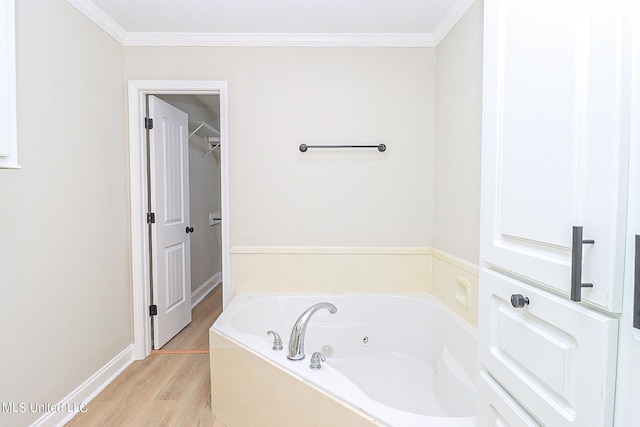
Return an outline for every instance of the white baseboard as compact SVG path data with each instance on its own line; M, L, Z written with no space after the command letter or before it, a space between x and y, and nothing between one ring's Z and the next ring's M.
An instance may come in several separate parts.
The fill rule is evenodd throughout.
M191 297L192 305L192 309L201 301L218 285L222 282L222 277L221 272L218 272L215 274L193 292Z
M86 410L87 404L100 392L117 377L120 373L134 361L134 347L131 343L119 354L95 373L55 406L56 410L46 413L32 424L31 427L57 426L62 426L70 420L78 413Z

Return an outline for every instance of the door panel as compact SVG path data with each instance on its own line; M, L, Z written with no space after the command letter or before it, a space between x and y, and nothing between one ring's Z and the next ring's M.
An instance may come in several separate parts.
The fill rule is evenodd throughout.
M639 424L638 405L640 401L640 329L635 318L640 312L640 299L635 299L640 291L640 107L640 2L635 2L635 7L627 17L632 23L631 39L633 48L632 65L630 132L631 147L629 156L631 160L629 179L629 189L628 222L626 238L627 244L627 252L625 270L624 305L623 314L620 320L619 354L618 363L618 378L616 386L616 403L615 426L629 426Z
M481 296L480 305L488 308L480 312L480 360L496 381L509 391L510 395L542 424L557 427L608 426L612 423L616 356L617 320L519 281L500 272L484 268L481 273L481 280L485 289ZM511 301L511 295L521 295L527 298L529 303L520 308L514 308Z
M156 222L152 226L152 243L153 289L154 302L157 306L157 314L154 318L154 348L159 349L191 321L191 280L189 235L186 231L190 221L189 200L188 114L153 96L149 96L149 115L154 121L154 126L149 132L149 149L151 160L151 200L152 210L156 212Z
M478 389L479 408L478 415L478 426L497 427L540 427L538 423L516 402L510 396L486 371L481 371Z
M624 43L618 24L623 11L618 2L599 0L564 0L518 1L495 0L487 9L487 45L496 47L486 50L485 67L485 92L483 150L483 188L482 207L484 220L482 247L484 261L536 281L539 285L564 295L570 295L572 225L584 226L585 239L594 239L596 244L584 246L583 281L593 283L595 287L582 289L582 301L615 313L621 310L621 288L624 246L620 239L624 232L628 157L622 131L620 109L623 98Z

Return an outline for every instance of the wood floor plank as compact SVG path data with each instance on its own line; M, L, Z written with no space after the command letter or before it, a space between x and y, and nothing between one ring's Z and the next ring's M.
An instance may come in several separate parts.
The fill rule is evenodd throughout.
M192 321L182 331L163 346L160 350L208 350L208 331L222 310L222 287L220 283L192 310Z
M137 401L155 397L155 395L181 366L183 362L189 355L151 355L142 361L137 361L131 365L141 364L130 371L127 369L96 398L98 400L112 400L116 399Z
M65 425L72 427L132 426L223 427L228 427L211 412L208 330L222 310L221 285L217 293L211 292L194 310L193 317L194 321L169 343L171 348L163 347L162 352L155 352L143 360L134 362L88 404L87 411L77 415Z
M193 398L194 392L194 387L197 391L197 387L209 373L209 355L189 355L183 362L179 369L174 372L172 376L165 384L163 388L159 391L155 397L158 400L188 400Z

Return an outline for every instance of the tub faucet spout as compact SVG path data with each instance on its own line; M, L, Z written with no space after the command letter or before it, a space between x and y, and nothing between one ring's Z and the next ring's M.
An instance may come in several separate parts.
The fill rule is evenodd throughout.
M300 317L297 320L293 327L289 342L289 353L287 357L290 360L301 360L305 358L304 349L304 341L307 325L312 315L317 311L324 308L328 310L331 314L335 314L337 312L337 308L333 304L325 302L315 304L304 311Z

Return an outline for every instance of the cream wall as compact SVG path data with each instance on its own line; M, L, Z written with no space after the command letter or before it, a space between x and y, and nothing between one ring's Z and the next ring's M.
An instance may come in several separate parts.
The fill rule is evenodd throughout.
M125 138L125 100L122 47L64 0L18 0L17 5L17 97L19 170L0 170L0 289L0 340L2 347L0 354L0 401L4 403L35 402L41 404L56 404L129 345L132 341L130 290L127 150ZM44 413L0 413L0 424L4 426L26 426Z
M483 1L476 0L437 47L437 77L435 133L436 137L435 151L436 161L435 170L434 247L431 263L431 292L476 328L477 326L479 277L478 279L480 208L480 176L482 77Z
M481 115L482 107L482 51L483 29L483 0L476 0L438 46L437 52L436 137L435 153L436 159L435 174L434 247L456 257L475 264L479 263L480 187Z
M230 242L232 246L250 247L255 246L430 246L432 242L435 90L435 50L427 48L177 48L125 47L125 80L178 79L227 80L229 89ZM298 144L376 144L381 141L389 145L386 153L375 150L298 152Z
M429 290L428 274L429 262L424 256L417 263L415 254L395 257L382 264L375 261L390 248L409 248L421 250L432 245L434 184L435 50L430 48L307 48L301 47L261 48L179 48L125 47L125 80L180 79L229 81L229 171L231 271L234 291L295 292ZM299 144L377 144L384 141L388 148L383 154L375 150L332 150L299 152ZM321 265L325 268L286 269L281 267L301 262L308 265ZM402 280L409 276L415 278L409 285ZM346 254L341 248L353 248Z

